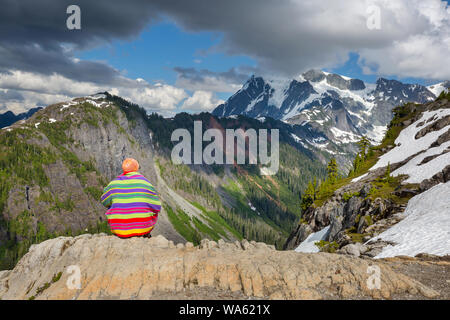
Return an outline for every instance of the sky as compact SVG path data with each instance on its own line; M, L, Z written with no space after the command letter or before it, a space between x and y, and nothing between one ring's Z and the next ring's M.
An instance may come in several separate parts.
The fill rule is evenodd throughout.
M293 78L310 69L320 69L373 83L380 77L427 85L450 79L450 9L446 0L231 0L226 1L194 0L129 0L65 1L0 0L0 112L10 110L16 113L38 106L42 106L106 90L140 105L150 112L158 112L168 117L180 111L195 112L210 111L237 91L252 74L268 77ZM68 30L66 22L71 15L67 13L67 6L77 4L81 14L79 30Z

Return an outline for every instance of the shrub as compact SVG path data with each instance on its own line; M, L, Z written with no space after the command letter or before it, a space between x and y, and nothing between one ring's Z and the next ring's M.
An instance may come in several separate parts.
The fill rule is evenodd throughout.
M319 249L322 252L335 253L339 248L339 244L336 242L330 242L322 240L315 242L315 244Z

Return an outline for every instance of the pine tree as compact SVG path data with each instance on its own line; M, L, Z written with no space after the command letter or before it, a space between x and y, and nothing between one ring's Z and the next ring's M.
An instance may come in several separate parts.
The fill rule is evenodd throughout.
M389 161L386 169L385 176L386 178L390 178L391 174L390 176L391 171L390 167L390 163Z
M393 179L391 175L391 171L390 162L388 162L384 176L384 181L388 182L389 183L393 181Z
M307 187L303 194L301 202L301 207L302 211L305 211L308 207L312 205L315 199L316 191L316 180L314 177L314 185L310 180Z
M336 160L334 157L330 159L330 161L327 166L327 177L328 181L332 184L336 182L338 178L338 167L336 161Z
M370 143L369 139L365 136L362 136L360 140L357 143L359 147L359 152L360 156L363 161L366 159L366 153L369 147L370 147Z
M353 172L356 173L357 173L361 165L362 160L360 154L358 153L355 158L353 162Z

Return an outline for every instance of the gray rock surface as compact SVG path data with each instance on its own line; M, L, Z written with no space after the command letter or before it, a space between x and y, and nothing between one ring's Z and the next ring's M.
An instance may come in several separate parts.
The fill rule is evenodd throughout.
M163 296L167 298L176 297L187 290L194 294L203 290L223 290L240 294L246 297L256 297L274 299L305 299L390 298L396 295L412 294L430 298L437 298L439 293L404 275L396 272L384 261L371 261L343 255L323 253L307 254L290 251L277 251L257 243L244 250L231 243L222 248L205 246L197 247L187 246L168 248L169 241L163 237L121 239L100 234L56 238L31 247L30 251L23 257L13 270L0 273L0 300L15 299L150 299ZM368 267L377 264L382 275L380 289L368 288Z

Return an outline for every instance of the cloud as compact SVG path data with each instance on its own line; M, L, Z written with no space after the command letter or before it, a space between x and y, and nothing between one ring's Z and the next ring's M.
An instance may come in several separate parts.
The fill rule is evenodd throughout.
M236 68L232 68L224 72L215 72L205 69L197 70L199 69L189 68L175 67L174 70L177 74L176 86L192 91L199 90L219 92L234 93L242 87L242 83L246 81L250 76L248 72L241 72Z
M329 0L317 1L313 0L291 1L249 0L245 1L231 0L212 6L201 0L185 2L165 1L156 1L157 7L186 29L192 31L202 31L207 30L224 32L223 41L214 49L233 54L246 54L258 60L261 69L270 73L275 71L287 75L294 75L313 67L318 68L333 67L347 61L349 52L358 52L361 56L361 63L377 65L377 73L434 78L450 78L450 70L441 66L449 64L450 50L449 22L450 12L446 2L435 0L347 0L343 1ZM380 29L369 29L366 22L372 13L367 9L376 5L380 10ZM390 53L394 54L386 59Z
M0 89L0 100L19 101L23 101L24 99L23 95L21 94L17 91L16 90Z
M176 68L177 78L175 86L164 84L157 86L125 77L123 73L104 62L80 60L74 57L81 51L104 46L116 39L128 41L134 39L147 27L165 19L173 21L181 28L190 32L212 31L221 35L217 44L206 52L218 51L233 55L247 55L256 60L259 73L295 75L311 68L332 68L346 61L350 52L357 52L360 56L359 62L365 72L402 77L420 77L434 79L450 79L450 69L444 66L450 65L450 10L445 2L437 0L299 0L283 1L261 0L232 0L216 2L212 6L209 0L176 1L172 0L122 0L75 1L81 7L81 30L68 30L66 26L66 8L74 2L67 0L18 1L0 0L0 72L1 104L18 108L30 108L37 104L91 93L105 88L119 93L151 110L175 110L188 96L185 90L195 92L182 106L196 103L199 107L205 109L214 102L214 95L205 92L235 92L251 70L231 69L225 72ZM380 8L380 30L367 28L368 9L371 5ZM13 93L19 93L23 99L13 99Z
M28 72L18 71L11 71L11 72L0 74L0 105L16 113L20 113L34 106L43 106L71 99L75 97L84 96L105 91L124 97L140 105L149 111L156 111L163 112L176 109L180 102L181 102L189 96L185 90L166 84L159 84L153 85L141 79L134 80L130 79L126 79L127 85L132 83L135 85L117 86L109 86L88 82L83 82L67 78L58 74L46 75Z
M178 88L170 85L164 84L151 85L147 83L141 84L140 87L132 88L123 88L113 89L111 93L127 98L143 107L149 111L172 110L176 109L179 103L188 97L188 95L184 89Z
M129 1L101 0L96 1L80 0L75 1L81 10L81 30L69 30L66 25L66 19L70 16L65 12L68 6L75 3L70 0L42 0L38 2L31 0L14 1L6 0L0 0L0 73L12 70L17 70L48 75L56 73L70 79L85 82L93 82L106 85L125 86L133 85L120 71L101 61L89 61L76 59L75 54L81 51L106 45L114 40L130 40L137 37L145 27L160 20L159 12L152 9L152 4L148 1L135 0Z
M194 92L192 96L185 100L180 109L185 109L193 111L210 111L214 108L220 104L224 103L224 101L216 98L213 92L200 90Z
M269 0L230 0L212 4L206 0L192 0L188 1L160 0L145 1L139 0L120 1L100 0L94 1L78 0L82 16L82 30L68 31L65 22L67 15L65 9L73 2L68 0L45 0L41 1L25 0L13 3L7 0L0 0L0 70L14 69L49 74L55 72L73 79L106 83L124 80L118 71L105 64L89 61L76 62L73 58L73 51L104 45L114 39L133 40L147 25L169 18L188 31L211 31L223 33L221 42L213 49L232 54L247 55L257 59L261 70L293 75L311 68L333 67L346 61L349 52L358 52L361 56L361 61L378 65L378 72L387 72L401 76L419 76L437 78L450 77L449 68L440 68L430 59L437 58L443 62L448 62L450 51L449 21L450 11L446 2L438 0L324 0L320 1L310 0L275 1ZM367 26L370 6L378 6L381 16L381 30L370 30ZM408 60L403 66L396 66L393 59ZM385 61L386 53L393 53L392 59ZM418 59L407 59L411 53Z

